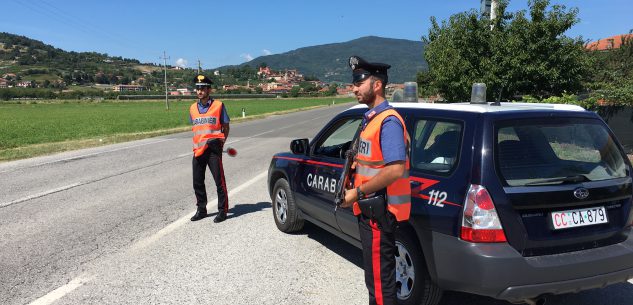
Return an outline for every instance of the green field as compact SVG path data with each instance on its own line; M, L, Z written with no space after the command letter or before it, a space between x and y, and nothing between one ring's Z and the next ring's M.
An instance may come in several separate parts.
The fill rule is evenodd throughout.
M61 151L113 143L160 135L174 132L187 131L190 127L188 109L193 101L170 101L170 111L165 110L165 101L103 102L82 102L72 101L47 103L39 100L37 103L20 104L0 103L0 161L24 158ZM242 119L242 107L246 110L247 119L267 114L328 105L352 102L351 98L340 99L336 98L315 98L311 99L268 99L246 100L228 100L224 101L233 123Z

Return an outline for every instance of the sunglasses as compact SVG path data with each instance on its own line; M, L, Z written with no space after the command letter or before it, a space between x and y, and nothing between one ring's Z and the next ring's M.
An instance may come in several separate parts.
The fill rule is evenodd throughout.
M196 85L196 90L201 90L206 88L210 88L210 86L202 85Z

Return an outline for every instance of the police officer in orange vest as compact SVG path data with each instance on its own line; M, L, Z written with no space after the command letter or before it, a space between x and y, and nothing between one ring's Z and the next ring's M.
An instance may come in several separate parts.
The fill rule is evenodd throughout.
M194 79L198 101L190 106L190 117L193 127L193 150L194 154L192 163L193 173L193 186L197 202L197 211L190 221L196 221L207 217L207 195L204 181L207 166L210 170L216 185L218 200L218 213L214 219L215 223L222 222L227 218L228 206L228 196L222 161L223 146L229 134L229 118L224 105L220 100L213 100L210 95L212 80L203 75L198 75Z
M408 151L409 139L403 119L385 98L385 87L388 81L387 70L391 65L379 63L369 63L356 55L349 58L353 79L353 91L359 103L368 105L368 109L364 116L359 137L358 151L355 159L354 188L346 191L342 207L352 207L359 220L359 229L362 246L366 285L369 293L369 304L396 304L396 274L395 255L397 249L395 243L395 231L397 222L408 220L410 212L410 194L411 190L408 177L409 167Z

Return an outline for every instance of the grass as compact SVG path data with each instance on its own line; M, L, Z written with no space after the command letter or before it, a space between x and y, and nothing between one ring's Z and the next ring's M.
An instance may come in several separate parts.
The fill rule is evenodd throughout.
M193 101L170 101L170 111L166 110L164 101L104 102L57 101L53 102L37 101L36 103L18 104L0 103L0 161L5 161L26 158L58 152L121 142L190 130L188 109ZM246 111L246 120L274 113L287 112L322 106L351 102L350 98L341 99L329 98L313 98L311 99L268 99L246 100L226 100L225 105L233 123L242 120L242 108Z

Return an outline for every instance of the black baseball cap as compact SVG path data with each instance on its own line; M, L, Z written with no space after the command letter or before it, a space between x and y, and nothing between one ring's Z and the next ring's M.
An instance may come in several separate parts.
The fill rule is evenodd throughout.
M194 79L194 82L196 87L210 87L210 86L213 82L212 83L211 79L204 75L200 74L201 75L197 75Z
M392 66L382 63L370 63L358 56L351 56L348 62L350 67L352 71L352 83L356 83L362 81L370 76L374 76L380 79L386 84L388 80L387 70Z

